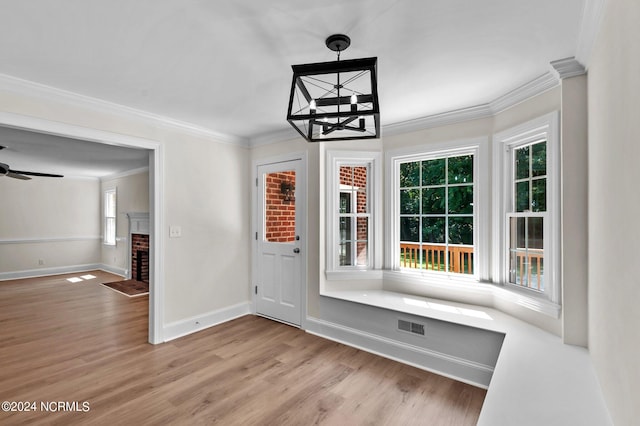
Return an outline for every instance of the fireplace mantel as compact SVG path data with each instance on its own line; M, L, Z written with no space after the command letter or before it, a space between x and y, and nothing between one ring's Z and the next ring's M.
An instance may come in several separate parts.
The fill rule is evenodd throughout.
M143 212L129 212L127 214L129 222L129 236L132 234L138 234L149 235L149 228L150 230L149 221L149 213Z

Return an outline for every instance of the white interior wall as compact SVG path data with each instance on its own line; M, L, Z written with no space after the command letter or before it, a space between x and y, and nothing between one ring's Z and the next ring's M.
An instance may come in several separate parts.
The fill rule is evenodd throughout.
M228 144L221 144L197 136L172 134L165 142L165 222L167 227L180 225L183 237L165 239L165 322L171 323L240 303L248 303L250 297L250 187L249 151L245 148Z
M640 276L638 272L638 246L640 235L637 214L640 209L640 196L636 185L640 180L638 161L640 157L640 77L640 3L636 0L608 0L602 25L592 53L588 71L589 113L589 272L589 347L613 421L619 425L637 424L640 414L640 333L637 328L640 323Z
M0 181L0 198L2 202L2 210L0 224L0 278L12 278L45 274L57 271L64 272L67 268L75 266L95 266L100 260L100 234L99 221L100 185L98 179L48 178L36 177L28 181L24 181L3 177Z
M126 276L126 270L130 268L128 264L128 248L131 243L129 239L128 218L126 213L133 212L149 212L149 174L147 169L131 174L114 177L106 177L101 180L100 211L101 213L104 201L103 192L109 189L116 189L116 207L117 211L116 224L116 246L101 245L101 262L107 270ZM99 219L102 228L102 214Z

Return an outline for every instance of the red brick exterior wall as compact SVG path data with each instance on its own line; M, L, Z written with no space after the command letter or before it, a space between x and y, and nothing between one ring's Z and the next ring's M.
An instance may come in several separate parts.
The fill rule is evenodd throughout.
M266 176L265 189L266 213L265 223L266 241L273 242L291 242L295 241L295 200L287 201L285 195L281 190L281 184L284 182L293 184L295 187L295 171L286 171L288 172L271 173Z

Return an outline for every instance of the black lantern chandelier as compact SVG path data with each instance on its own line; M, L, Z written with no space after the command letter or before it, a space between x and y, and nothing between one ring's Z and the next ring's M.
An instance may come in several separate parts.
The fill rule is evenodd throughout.
M350 37L340 34L336 34L326 38L326 46L337 53L337 61L297 65L292 65L293 75L287 117L288 122L309 142L364 139L379 138L380 132L376 69L377 57L340 61L340 53L350 46Z

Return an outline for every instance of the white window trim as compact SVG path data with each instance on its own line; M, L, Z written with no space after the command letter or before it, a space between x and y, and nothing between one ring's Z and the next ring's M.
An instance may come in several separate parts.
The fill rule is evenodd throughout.
M103 244L109 246L115 246L117 238L117 188L111 188L103 191L103 204L102 208L103 218ZM108 194L114 194L114 201L116 210L116 214L112 217L112 216L106 217L106 200ZM110 217L114 219L114 230L113 241L108 241L107 228L107 221Z
M413 281L420 281L427 285L434 284L445 284L453 282L459 283L470 289L480 281L487 281L489 274L488 243L489 231L489 156L488 152L489 144L487 136L478 138L466 139L393 150L386 153L386 192L388 199L385 212L386 222L385 236L387 243L387 249L385 253L385 276L395 279L402 278L403 280L409 278ZM432 157L436 158L458 154L463 155L468 153L474 154L474 193L475 219L474 234L475 256L474 275L469 275L428 271L415 271L399 270L399 222L396 218L400 203L398 173L400 163L426 157Z
M332 151L327 151L326 194L326 267L325 273L327 280L341 280L382 278L382 223L381 206L382 202L381 191L382 186L381 159L381 152L349 151ZM355 166L367 166L369 170L369 187L368 194L370 206L369 237L369 257L371 265L367 267L357 266L339 266L335 250L339 239L338 227L339 195L340 191L339 184L339 170L342 165Z
M559 129L559 112L554 112L495 134L493 138L493 162L495 172L493 182L493 237L492 270L493 282L500 285L530 309L558 317L560 310L561 277L560 248L561 235L560 228L560 152ZM508 224L506 219L511 210L512 157L510 151L516 148L541 139L547 139L547 210L545 228L545 292L541 293L523 288L508 283L507 267L508 263Z

